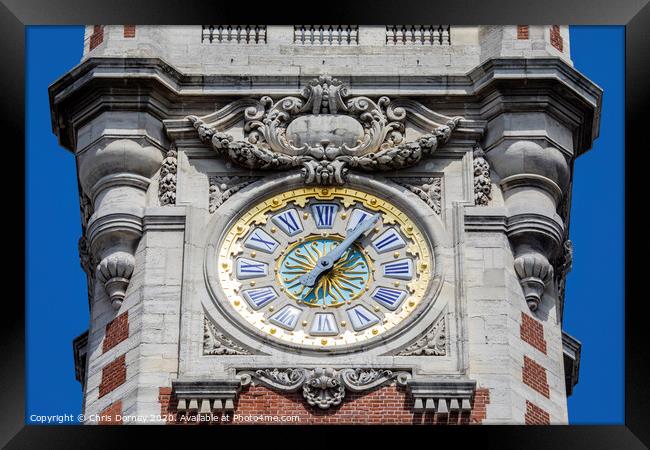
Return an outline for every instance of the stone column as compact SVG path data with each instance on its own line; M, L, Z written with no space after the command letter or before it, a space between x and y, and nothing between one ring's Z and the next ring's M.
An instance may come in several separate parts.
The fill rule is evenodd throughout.
M529 308L534 311L538 308L545 290L553 278L553 267L551 263L559 256L565 236L564 220L556 213L569 188L570 176L570 154L557 148L562 141L571 146L570 134L551 119L543 114L527 113L515 115L505 114L494 121L492 134L488 133L486 155L493 171L498 175L507 211L507 234L513 249L515 271L520 281ZM531 136L530 128L540 127L544 127L543 133L547 136Z
M151 178L160 167L163 157L159 149L149 144L142 137L126 138L104 138L86 148L78 154L78 171L81 187L92 203L94 211L87 226L87 237L93 261L97 263L97 279L106 292L114 308L119 309L124 299L129 282L134 270L136 246L142 234L143 209L146 205L146 193Z

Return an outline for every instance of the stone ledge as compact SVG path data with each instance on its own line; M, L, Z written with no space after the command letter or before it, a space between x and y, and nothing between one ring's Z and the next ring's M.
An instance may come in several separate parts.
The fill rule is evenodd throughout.
M238 379L219 379L215 380L181 380L172 382L172 392L178 400L178 404L177 409L179 413L196 413L203 414L218 413L234 410L234 402L240 390L241 384Z
M454 380L446 379L439 380L413 379L407 382L407 389L414 398L414 412L434 412L439 413L460 412L468 412L472 410L471 401L476 389L476 381L465 379Z

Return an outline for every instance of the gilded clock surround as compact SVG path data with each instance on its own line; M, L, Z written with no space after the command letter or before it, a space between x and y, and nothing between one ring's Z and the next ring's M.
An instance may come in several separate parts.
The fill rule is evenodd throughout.
M383 334L396 327L421 306L432 276L434 263L429 244L423 233L407 214L388 201L377 196L351 187L303 187L284 191L271 196L255 205L238 217L227 229L219 246L217 267L220 286L228 300L228 307L239 318L272 341L315 349L326 349L347 348L375 339L380 339ZM304 208L312 201L339 201L343 209L341 214L348 214L356 204L370 211L382 213L382 224L399 227L409 242L403 252L418 260L414 271L418 273L411 282L394 281L395 285L408 289L409 296L396 311L383 310L380 323L356 332L338 315L339 325L343 331L335 337L322 338L308 335L304 330L305 320L293 330L286 330L268 320L269 314L253 310L241 294L242 288L257 285L255 280L238 280L233 277L237 255L249 256L259 253L244 247L242 242L253 227L267 224L271 215L288 207ZM383 258L393 258L395 253L391 252ZM347 299L350 305L356 299ZM274 233L275 226L268 231ZM309 240L317 236L307 236ZM287 253L290 247L282 252ZM298 244L297 239L292 245Z

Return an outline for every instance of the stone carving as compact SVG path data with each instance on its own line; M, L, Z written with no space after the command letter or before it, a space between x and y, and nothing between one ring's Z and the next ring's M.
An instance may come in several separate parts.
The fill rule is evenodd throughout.
M80 199L80 212L81 218L82 228L84 231L94 211L92 203L89 197L85 194L81 192Z
M491 192L492 184L490 176L490 168L489 164L485 158L485 152L478 146L474 149L473 156L474 182L474 195L475 205L487 206L491 198Z
M112 305L115 309L119 309L125 296L127 288L135 266L135 260L134 256L127 252L119 251L109 255L101 261L97 268L98 276L99 281L103 284L105 289L109 296Z
M447 345L446 324L445 317L443 316L426 330L418 340L397 353L398 356L446 356Z
M537 310L546 286L553 277L553 268L546 257L540 253L531 251L518 256L514 261L514 267L520 281L528 305L532 312Z
M428 205L438 216L441 212L442 188L442 179L438 177L415 177L411 178L405 177L396 177L391 179L414 193Z
M174 205L176 201L177 162L177 151L173 146L167 153L165 158L162 163L160 172L159 191L159 197L161 206L170 205Z
M560 318L561 316L563 307L566 284L566 278L568 274L572 269L573 255L573 245L571 240L566 240L563 245L563 252L557 263L558 270L556 271L556 275L558 294L558 302L560 310Z
M237 344L223 333L206 317L204 317L204 331L203 354L206 355L249 355L252 353L243 347Z
M232 195L241 189L255 181L259 177L247 176L215 176L210 178L209 197L209 212L213 213Z
M306 184L343 184L348 170L379 171L393 170L414 165L445 143L462 118L437 115L423 106L410 101L404 102L405 107L393 105L388 97L380 97L376 102L367 97L352 97L347 87L337 79L327 76L320 76L309 83L298 96L285 97L276 102L266 96L244 110L244 128L246 140L237 141L229 134L218 131L196 116L187 117L204 143L211 145L219 155L245 168L261 170L285 170L300 167ZM418 121L434 126L432 131L411 142L403 142L407 108L419 109ZM429 118L444 119L444 124L437 124Z
M80 238L78 242L78 248L80 259L80 264L87 276L87 292L89 301L92 305L92 300L94 296L94 284L96 263L93 260L85 233Z
M384 369L363 368L351 369L318 368L310 369L295 368L279 369L275 368L238 372L243 386L250 383L253 377L272 388L288 392L294 392L302 389L303 396L309 405L324 409L341 404L347 391L359 392L373 389L394 379L404 386L411 376L409 372Z

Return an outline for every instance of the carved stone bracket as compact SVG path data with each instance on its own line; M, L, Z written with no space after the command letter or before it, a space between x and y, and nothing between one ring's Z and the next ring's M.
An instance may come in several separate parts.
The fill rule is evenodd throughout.
M471 380L463 379L443 379L439 380L417 379L412 379L407 382L407 389L414 398L414 412L419 413L434 413L445 414L451 412L467 413L472 409L471 401L476 388L476 382Z
M172 384L173 393L178 400L177 411L181 414L193 413L204 414L217 414L234 410L234 403L241 386L239 380L233 379L220 379L216 380L188 380L174 381Z
M284 170L300 168L307 184L343 184L349 169L368 171L386 171L412 166L447 142L460 121L461 117L447 117L436 113L415 102L407 100L393 102L387 97L380 97L376 102L367 97L352 97L347 87L338 80L327 76L321 76L311 81L299 96L286 96L275 103L268 95L244 109L244 122L245 140L237 140L196 116L186 116L197 131L201 141L211 146L221 156L244 168L262 170ZM425 123L431 131L410 142L403 142L407 110L417 109L416 120L419 124Z
M176 202L177 163L177 152L173 146L167 153L165 158L162 163L160 172L159 189L159 198L161 206L170 205L174 205Z
M302 389L302 394L309 405L324 409L341 404L348 390L354 392L360 392L373 389L393 380L402 385L406 383L411 376L410 372L384 369L365 368L351 369L318 368L312 369L295 368L279 369L245 370L238 372L243 386L255 379L272 388L287 392L295 392Z
M206 355L248 355L252 354L249 350L238 344L233 340L217 328L215 324L210 321L207 317L204 317L204 331L203 354Z
M542 254L537 252L529 252L518 256L514 261L514 267L519 279L524 292L525 299L530 309L534 312L538 308L541 298L546 287L553 277L553 268L546 257Z
M135 266L135 258L130 252L118 251L103 259L98 266L98 279L104 286L112 304L115 309L119 309L124 299L129 282Z
M396 353L397 356L445 356L447 353L447 346L446 323L445 317L443 316L424 331L419 339Z
M442 192L442 178L438 177L393 177L391 180L406 188L417 195L421 199L437 214L441 214Z
M210 186L209 189L209 212L214 213L230 196L257 180L260 177L248 176L214 176L209 179Z

